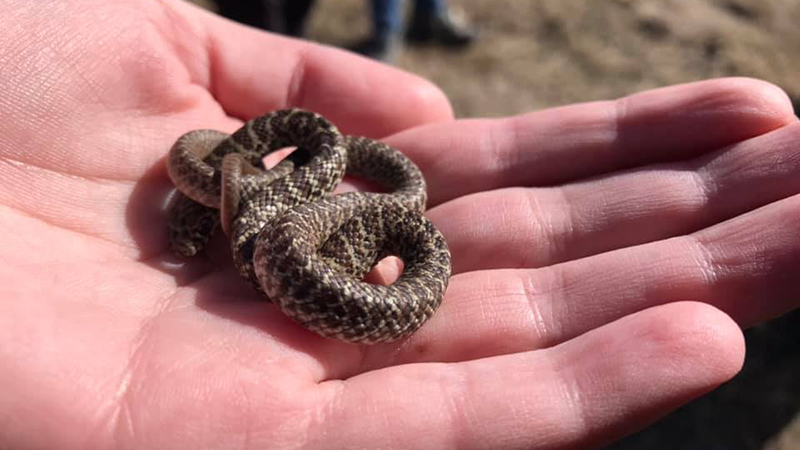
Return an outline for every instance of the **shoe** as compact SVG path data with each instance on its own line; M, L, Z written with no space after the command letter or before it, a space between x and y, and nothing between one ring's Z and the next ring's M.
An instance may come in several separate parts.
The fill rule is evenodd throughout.
M355 52L379 61L387 62L391 62L399 46L399 39L394 36L374 36L348 47L348 49Z
M453 47L463 47L472 43L477 38L477 32L473 29L464 24L456 23L449 12L441 14L436 14L423 17L414 17L409 26L406 35L406 40L412 43L420 44L433 42Z

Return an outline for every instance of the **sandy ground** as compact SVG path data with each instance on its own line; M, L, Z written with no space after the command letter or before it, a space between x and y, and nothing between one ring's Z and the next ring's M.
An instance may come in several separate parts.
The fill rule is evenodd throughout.
M452 0L481 30L481 41L465 51L452 52L439 48L406 48L397 55L396 65L431 79L444 89L460 117L509 115L568 103L614 98L648 88L720 76L743 75L766 79L784 88L800 108L800 1L796 0ZM655 425L616 444L610 449L800 450L800 312L748 331L748 355L744 371L727 385L677 411ZM369 33L368 6L364 0L320 0L310 21L309 38L332 45L347 45Z

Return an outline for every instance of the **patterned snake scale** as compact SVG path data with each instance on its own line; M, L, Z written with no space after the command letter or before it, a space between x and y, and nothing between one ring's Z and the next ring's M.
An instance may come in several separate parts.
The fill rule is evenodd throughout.
M426 185L420 171L407 157L383 143L364 138L341 135L335 126L319 115L307 111L294 109L278 111L253 119L231 135L211 130L195 130L180 137L168 156L168 172L179 191L168 229L171 248L180 255L191 256L201 251L220 222L230 239L235 266L242 276L297 323L323 336L358 343L376 343L396 340L410 335L431 317L442 301L451 272L450 254L442 235L423 214L426 202ZM389 254L403 259L404 269L397 281L385 287L361 281L377 262ZM346 173L381 185L387 193L352 192L334 196L330 195ZM271 170L263 168L263 156L286 147L298 148Z

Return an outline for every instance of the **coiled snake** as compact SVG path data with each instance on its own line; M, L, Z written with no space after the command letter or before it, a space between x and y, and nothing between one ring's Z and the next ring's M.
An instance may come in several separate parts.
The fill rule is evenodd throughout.
M179 192L169 225L170 246L178 253L187 257L200 252L219 224L230 238L234 262L240 274L297 323L321 335L350 342L371 343L390 341L408 336L430 318L441 303L451 272L450 254L442 235L424 215L426 188L421 172L406 156L378 141L343 135L323 117L307 111L294 109L278 111L253 119L231 135L211 130L196 130L181 136L171 149L168 159L168 171ZM402 275L388 287L369 284L361 280L382 257L395 254L405 263ZM346 173L379 183L388 193L353 192L329 196ZM272 169L265 169L261 160L271 152L294 145L298 149Z

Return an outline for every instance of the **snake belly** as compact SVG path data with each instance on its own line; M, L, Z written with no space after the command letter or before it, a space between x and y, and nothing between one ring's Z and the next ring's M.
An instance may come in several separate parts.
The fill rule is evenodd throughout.
M228 137L205 130L187 133L175 143L168 159L169 173L183 197L175 205L169 227L170 244L176 252L188 256L201 250L221 219L229 236L236 268L242 276L297 323L323 336L349 342L370 343L393 341L410 335L432 316L442 301L451 272L450 254L443 236L423 214L426 201L426 187L421 172L407 157L383 143L364 138L343 136L325 118L305 110L280 110L252 120ZM405 263L401 277L389 286L372 285L361 280L382 257L396 255ZM355 192L330 196L346 173L372 181L384 188L386 193ZM274 168L265 170L261 161L266 154L293 145L298 149Z

